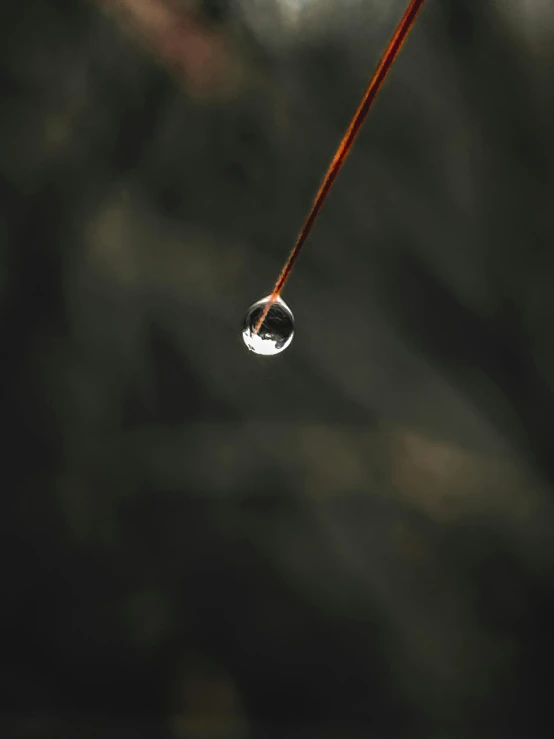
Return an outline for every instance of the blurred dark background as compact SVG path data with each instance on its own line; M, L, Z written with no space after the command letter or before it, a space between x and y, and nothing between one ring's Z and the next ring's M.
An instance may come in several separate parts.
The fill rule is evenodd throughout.
M0 728L4 737L156 739L424 737L540 737L552 735L554 457L551 428L554 406L552 199L554 143L554 5L536 0L428 0L359 138L284 293L298 321L292 347L276 359L255 357L241 344L240 327L248 305L269 292L364 86L406 4L404 0L10 0L0 8L0 291L2 330L2 392Z

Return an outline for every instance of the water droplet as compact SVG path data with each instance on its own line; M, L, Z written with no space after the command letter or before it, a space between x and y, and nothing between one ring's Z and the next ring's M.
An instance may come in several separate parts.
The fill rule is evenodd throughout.
M291 344L294 334L294 318L291 310L281 298L277 298L270 307L262 325L256 334L256 328L264 310L271 299L270 295L253 304L249 309L245 318L243 332L243 339L248 349L257 354L269 356L277 354L285 350Z

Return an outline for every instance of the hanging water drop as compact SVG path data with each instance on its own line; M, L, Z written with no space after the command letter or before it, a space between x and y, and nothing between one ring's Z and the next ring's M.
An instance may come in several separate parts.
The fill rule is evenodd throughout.
M243 339L249 350L262 355L275 355L285 350L291 343L294 333L294 321L292 313L286 304L279 297L325 201L373 103L422 7L426 0L407 0L407 7L367 86L362 98L332 160L296 241L281 271L271 295L259 301L251 306L246 316L243 331Z
M258 326L261 317L268 304L272 301L271 296L267 296L253 304L248 310L245 318L242 336L245 343L249 350L257 354L269 356L277 354L285 350L291 344L294 334L294 318L292 312L285 302L279 297L273 300L266 315L261 326Z

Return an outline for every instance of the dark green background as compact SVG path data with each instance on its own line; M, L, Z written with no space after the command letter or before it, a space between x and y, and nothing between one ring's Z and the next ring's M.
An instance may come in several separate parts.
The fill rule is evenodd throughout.
M554 10L545 2L536 16L523 0L429 0L375 106L284 293L297 319L292 348L273 360L250 355L240 341L240 327L248 305L269 292L364 86L401 12L404 2L315 2L294 23L270 1L181 3L230 53L241 73L223 92L193 89L115 19L85 0L12 0L0 9L0 275L2 375L0 714L6 735L26 738L353 737L541 737L550 735L554 544L552 421L554 405L552 202L554 138Z

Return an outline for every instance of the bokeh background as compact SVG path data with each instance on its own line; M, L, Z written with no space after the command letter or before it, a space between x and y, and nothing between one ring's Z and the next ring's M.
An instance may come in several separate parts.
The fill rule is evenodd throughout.
M284 293L298 321L292 348L277 358L254 357L241 343L240 328L247 306L270 291L330 159L406 0L9 0L0 8L0 267L2 402L0 725L4 736L25 739L156 739L424 737L434 739L550 736L554 603L553 317L554 5L546 0L428 0L355 146Z

